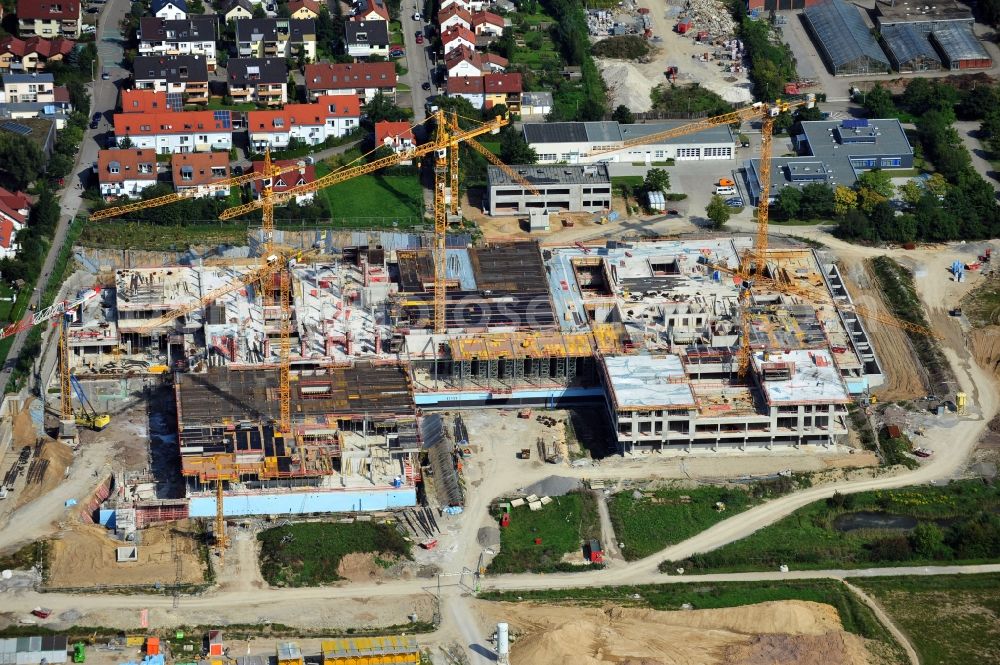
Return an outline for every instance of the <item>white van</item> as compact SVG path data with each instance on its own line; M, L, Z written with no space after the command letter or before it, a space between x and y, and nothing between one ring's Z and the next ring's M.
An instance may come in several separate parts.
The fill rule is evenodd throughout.
M727 186L723 187L715 187L715 194L721 196L732 196L737 194L737 190L731 186Z

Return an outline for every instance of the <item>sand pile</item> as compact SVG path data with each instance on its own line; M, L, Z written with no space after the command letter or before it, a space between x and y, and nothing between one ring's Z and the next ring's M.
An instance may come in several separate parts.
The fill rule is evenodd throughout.
M615 60L596 59L602 76L609 90L609 107L613 108L623 104L634 112L649 112L653 106L650 97L650 90L666 80L653 81L634 63Z
M836 610L829 606L810 602L784 601L734 608L677 612L619 608L572 608L538 605L508 605L497 613L510 618L518 637L512 652L513 662L536 663L572 662L576 665L630 664L721 663L808 663L814 665L863 665L870 660L862 639L843 631Z

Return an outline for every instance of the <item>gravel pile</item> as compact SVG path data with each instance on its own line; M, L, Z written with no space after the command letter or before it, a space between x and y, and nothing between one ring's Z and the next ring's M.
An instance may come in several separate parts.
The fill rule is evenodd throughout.
M526 495L534 494L540 497L547 496L555 497L565 495L582 487L580 479L555 476L550 476L534 484L524 488L523 493Z

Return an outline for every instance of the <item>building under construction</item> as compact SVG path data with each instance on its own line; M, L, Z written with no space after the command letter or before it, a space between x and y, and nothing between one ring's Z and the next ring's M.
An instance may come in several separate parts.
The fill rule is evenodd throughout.
M86 310L70 330L95 334L71 336L76 371L82 375L174 368L178 443L191 517L214 515L217 482L224 484L226 514L276 514L381 509L414 504L421 442L420 414L432 409L465 406L604 404L623 454L674 447L742 447L834 443L847 432L847 403L883 378L862 320L850 310L850 297L834 264L813 250L785 249L769 251L765 278L757 281L745 306L734 278L751 247L748 239L716 238L543 247L533 242L447 247L446 331L433 331L434 271L431 251L416 244L347 246L291 268L290 432L279 433L278 341L280 334L276 279L208 299L214 289L248 270L248 263L118 270L114 290ZM739 372L742 324L748 321L751 356L744 376ZM194 303L187 315L161 322L164 313Z

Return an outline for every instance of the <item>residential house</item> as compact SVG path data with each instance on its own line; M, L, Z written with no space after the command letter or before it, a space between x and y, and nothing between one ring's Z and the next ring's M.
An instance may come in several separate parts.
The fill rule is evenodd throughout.
M449 97L460 97L465 99L471 103L476 109L482 109L485 103L485 95L484 78L480 76L475 76L471 77L450 77L447 82L446 90Z
M151 13L157 18L168 20L182 20L187 18L187 9L186 0L152 0L150 8Z
M474 51L462 45L450 51L445 57L445 65L448 76L453 77L483 76L484 74L503 72L509 64L508 60L494 53L482 53Z
M228 22L243 19L252 19L254 11L254 4L248 0L232 0L223 13L224 20Z
M11 73L2 75L3 90L0 94L0 102L9 103L21 103L32 102L55 104L57 100L56 88L53 75L49 73Z
M298 20L315 19L319 18L322 6L318 0L292 0L288 3L288 7L290 14L290 18Z
M238 102L252 102L269 106L282 105L288 102L287 89L288 73L285 60L278 58L237 58L228 61L227 94Z
M154 17L144 17L140 20L138 33L139 47L139 54L143 56L166 55L198 55L205 59L208 71L216 71L216 49L217 31L215 18L210 16L195 16L189 19L167 20Z
M443 51L445 55L454 49L462 45L466 46L472 50L476 50L476 38L470 29L459 26L453 26L446 31L442 31L441 38L443 47Z
M369 102L380 92L394 102L397 83L397 76L394 63L388 62L375 63L329 63L307 64L305 68L305 84L309 99L314 101L320 96L350 94L356 95L363 104Z
M362 0L358 4L355 13L350 20L355 21L366 21L383 20L388 22L391 20L390 13L384 1L385 0Z
M521 97L523 89L522 75L518 73L503 73L501 74L488 74L483 77L485 98L484 108L488 109L500 104L505 105L510 113L519 115L521 111Z
M228 185L220 186L214 183L228 179L230 175L229 155L225 152L196 152L192 153L173 154L171 158L172 181L176 193L185 193L196 198L211 196L222 198L226 197L230 194Z
M278 160L271 163L279 167L296 166L300 168L275 176L271 184L273 193L282 193L297 187L311 183L316 180L315 166L296 160ZM312 203L316 193L310 192L295 196L296 202L301 205ZM253 181L254 196L260 198L264 188L264 178ZM264 174L264 161L254 161L251 172Z
M130 148L126 149L106 149L98 151L97 174L101 195L106 198L117 197L139 197L144 189L157 184L157 165L156 154L153 149L143 149Z
M442 11L452 5L459 5L471 13L472 12L481 11L486 3L482 0L441 0L439 11Z
M451 4L446 8L441 10L438 15L438 24L439 28L442 33L454 26L461 26L467 29L472 29L472 15L466 8L459 4Z
M304 20L265 18L263 19L248 19L236 21L236 31L237 51L239 57L268 57L291 58L303 57L307 63L316 60L316 29L314 20Z
M0 258L13 258L21 247L16 240L17 233L25 227L30 210L31 202L23 192L12 192L0 186Z
M82 25L82 9L80 0L17 0L16 13L18 21L18 33L20 37L37 36L45 38L53 38L59 36L75 39L80 37Z
M471 18L471 28L476 35L481 35L498 36L502 35L505 25L504 19L500 16L491 12L485 11L480 11L473 14Z
M366 58L370 56L388 57L390 40L389 35L389 22L382 20L375 21L350 21L345 24L345 41L348 55L355 58Z
M135 87L141 90L153 90L166 92L169 96L176 95L186 104L207 104L209 97L208 71L206 58L196 55L182 55L178 56L139 56L133 60L133 75Z
M396 153L406 152L416 147L416 142L411 125L404 121L400 122L380 121L375 124L375 146L386 146ZM398 163L402 165L412 164L412 160L405 160Z
M183 109L182 104L172 108L168 103L167 93L163 91L131 89L121 91L121 113L158 113L170 110L179 111Z
M127 136L135 148L152 149L159 154L166 154L218 150L229 151L233 146L233 133L232 114L229 110L203 111L167 111L159 113L121 113L114 116L114 135L119 143Z
M13 36L8 36L0 41L0 71L29 72L43 70L48 62L60 61L74 49L76 45L74 41L60 37L52 39L45 39L38 37L30 37L25 41Z
M289 104L279 110L251 111L246 114L250 143L254 150L260 152L266 147L274 149L286 147L295 139L310 145L319 145L332 138L339 138L356 129L360 123L360 104L355 94L320 96L314 104Z

